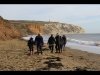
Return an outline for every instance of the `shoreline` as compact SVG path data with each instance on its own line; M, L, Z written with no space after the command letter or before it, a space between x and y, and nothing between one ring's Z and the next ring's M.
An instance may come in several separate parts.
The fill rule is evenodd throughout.
M78 49L82 51L86 51L90 53L100 54L100 47L98 46L85 45L81 44L73 43L67 43L67 45L66 46L71 48L72 49Z

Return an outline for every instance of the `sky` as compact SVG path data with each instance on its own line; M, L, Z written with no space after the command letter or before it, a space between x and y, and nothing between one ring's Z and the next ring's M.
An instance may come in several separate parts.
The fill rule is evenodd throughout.
M44 21L54 21L63 23L72 24L79 26L80 26L85 29L86 33L100 33L100 4L0 4L0 17L1 15L4 19L13 20L29 20Z

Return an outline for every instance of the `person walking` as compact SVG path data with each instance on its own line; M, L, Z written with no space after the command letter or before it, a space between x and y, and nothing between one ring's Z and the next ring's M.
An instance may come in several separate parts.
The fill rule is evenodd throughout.
M48 40L47 44L49 44L49 48L51 51L52 54L54 50L55 39L52 33Z
M65 35L63 35L62 38L64 42L63 43L63 51L67 42L67 39Z
M55 42L56 46L55 45L56 50L56 54L57 53L59 52L60 54L60 37L58 33L57 34L55 38Z
M35 37L35 43L37 47L37 51L38 55L40 52L42 55L43 51L42 53L42 47L44 43L43 41L43 37L39 34Z
M60 35L60 52L62 52L63 48L64 41L62 37Z
M33 55L34 46L33 48L34 42L32 36L28 41L27 45L28 45L30 53L30 56L32 54Z

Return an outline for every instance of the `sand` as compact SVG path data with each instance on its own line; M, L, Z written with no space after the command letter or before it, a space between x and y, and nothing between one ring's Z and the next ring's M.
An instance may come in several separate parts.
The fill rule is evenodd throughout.
M27 46L27 42L22 40L14 39L15 40L1 41L0 42L0 71L100 71L100 56L99 54L89 53L87 52L74 49L69 49L71 48L66 47L62 53L51 53L49 49L48 49L46 45L45 46L43 49L43 55L39 54L39 56L36 52L36 49L34 49L34 53L33 55L29 55L28 47Z

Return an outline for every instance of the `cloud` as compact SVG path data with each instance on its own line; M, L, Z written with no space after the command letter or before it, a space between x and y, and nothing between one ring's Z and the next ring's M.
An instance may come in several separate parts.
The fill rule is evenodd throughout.
M34 5L0 5L0 13L8 15L12 16L11 15L15 16L16 19L17 16L21 16L19 18L22 16L27 16L25 15L29 16L33 16L35 17L40 16L41 18L45 18L49 17L53 18L51 17L56 18L61 18L61 19L65 18L69 17L67 18L73 18L71 19L76 18L83 18L87 17L100 15L100 11L99 8L100 10L100 5L76 5L78 4L74 5L68 5L70 4L66 5L68 4L62 5L46 5L48 4L44 5L38 5L32 4Z

